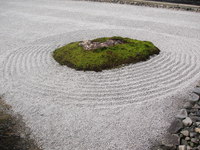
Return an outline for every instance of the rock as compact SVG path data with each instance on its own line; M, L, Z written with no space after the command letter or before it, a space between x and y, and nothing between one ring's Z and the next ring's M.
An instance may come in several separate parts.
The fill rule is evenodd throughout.
M179 145L178 148L178 150L186 150L186 146L184 145Z
M158 145L160 146L152 147L153 149L151 150L175 150L177 149L173 146L174 147L163 145Z
M192 108L196 109L200 109L200 106L197 104L195 104Z
M122 44L125 42L121 40L111 39L106 40L108 41L102 42L97 42L91 41L89 40L80 42L79 45L81 46L86 50L92 50L105 47L113 46L117 44Z
M196 122L196 125L199 126L200 126L200 122Z
M190 142L190 146L193 147L194 147L194 143L192 142Z
M161 142L163 143L161 144L172 147L173 146L179 145L180 143L180 137L176 134L169 134L166 136L166 140Z
M196 111L196 112L191 113L190 112L189 117L194 117L195 116L196 118L197 116L196 121L200 120L200 111ZM191 119L192 119L193 118L191 118ZM194 122L195 122L195 121L194 120Z
M195 132L198 133L200 133L200 128L195 128Z
M196 138L195 138L191 138L191 142L196 143L197 145L198 141Z
M190 113L196 113L194 112L198 111L198 109L190 108L192 109L188 109L187 112Z
M181 120L179 119L175 119L171 124L171 125L168 130L169 133L174 134L178 132L179 130L183 128L183 124Z
M190 132L190 137L195 137L196 135L196 133L194 132Z
M185 109L181 109L177 115L176 118L183 119L185 119L188 115L187 110Z
M187 145L186 148L186 150L192 150L192 148L191 147Z
M199 96L197 94L193 93L191 95L190 93L189 101L193 102L197 102L199 100Z
M190 116L190 118L191 118L193 122L197 122L200 121L200 117L196 116Z
M21 138L25 138L27 136L23 133L21 133L20 136Z
M193 112L189 114L189 117L194 116L196 116L196 114L197 113Z
M196 114L196 116L200 117L200 111L197 111Z
M192 121L191 118L187 117L182 121L185 126L189 126L192 125Z
M185 137L181 134L179 134L179 137L181 138ZM179 132L180 132L180 131L179 130Z
M200 87L196 87L193 91L195 93L199 95L200 95Z
M185 140L188 141L190 140L190 137L186 137Z
M183 107L183 108L187 109L191 109L193 106L191 102L186 102Z
M189 131L188 130L184 130L180 132L182 134L186 137L190 136L189 135Z
M190 127L185 128L190 132L194 132L194 127L192 126Z
M181 145L188 145L188 144L186 140L182 139L181 141Z

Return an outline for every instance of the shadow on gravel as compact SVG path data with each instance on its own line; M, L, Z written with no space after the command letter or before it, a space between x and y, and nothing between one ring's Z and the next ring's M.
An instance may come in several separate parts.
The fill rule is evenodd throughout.
M20 115L14 116L11 110L11 106L8 105L3 102L1 98L0 99L0 150L41 150L35 143L34 141L30 139L29 135L30 131L26 128L24 123L22 122L22 118Z

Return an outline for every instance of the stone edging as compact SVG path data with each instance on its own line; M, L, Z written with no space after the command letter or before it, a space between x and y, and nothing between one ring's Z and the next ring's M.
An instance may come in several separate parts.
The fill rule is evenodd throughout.
M120 4L124 4L140 6L145 6L152 7L163 8L179 10L191 11L196 12L200 12L200 6L196 6L183 4L169 3L161 2L149 1L133 0L80 0L82 1L86 1L101 2L116 3Z
M170 138L169 136L168 141L157 147L156 150L200 150L200 87L196 87L188 100L183 106L183 107L176 116L176 117L169 128L168 131L170 134Z

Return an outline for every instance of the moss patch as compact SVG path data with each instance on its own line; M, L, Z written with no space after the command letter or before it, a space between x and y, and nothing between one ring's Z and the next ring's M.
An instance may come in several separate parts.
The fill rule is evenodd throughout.
M116 37L103 37L105 38L100 38L92 40L92 42L104 42L108 40L120 40L124 42L121 44L117 44L113 46L107 47L98 48L90 51L86 50L79 44L80 42L81 41L77 42L70 43L64 46L57 49L53 52L53 56L54 58L59 64L68 66L76 69L77 70L82 70L87 71L85 70L96 71L101 71L104 69L109 69L118 67L124 64L127 64L134 63L147 60L150 56L155 54L159 54L160 50L150 42L148 41L141 41L133 39L128 38Z

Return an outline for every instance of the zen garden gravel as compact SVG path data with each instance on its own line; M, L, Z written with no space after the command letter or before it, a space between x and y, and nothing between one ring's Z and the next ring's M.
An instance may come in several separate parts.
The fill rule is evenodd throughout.
M61 0L0 0L0 93L7 104L11 105L14 112L23 116L24 121L31 131L31 137L45 150L66 150L75 149L80 150L84 149L99 150L117 149L134 150L148 150L156 143L162 142L162 146L175 147L181 150L192 147L198 147L199 127L199 101L198 94L192 92L196 85L200 85L200 14L195 12L179 11L167 9L125 5ZM145 41L151 41L161 50L160 54L151 58L147 61L100 72L86 71L78 71L58 64L52 57L52 53L55 49L71 42L111 36L122 36ZM166 130L173 124L173 135ZM168 139L176 139L173 144Z

